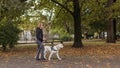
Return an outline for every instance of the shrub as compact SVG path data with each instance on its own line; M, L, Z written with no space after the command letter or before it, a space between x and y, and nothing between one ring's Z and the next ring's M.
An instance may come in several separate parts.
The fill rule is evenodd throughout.
M22 31L16 27L18 26L16 26L11 23L7 23L7 24L2 25L4 24L0 25L0 44L2 45L3 51L5 51L8 44L9 48L13 48L15 44L16 44L19 39L19 38L18 34Z
M65 41L70 41L74 39L69 35L67 34L63 35L60 37L60 40Z

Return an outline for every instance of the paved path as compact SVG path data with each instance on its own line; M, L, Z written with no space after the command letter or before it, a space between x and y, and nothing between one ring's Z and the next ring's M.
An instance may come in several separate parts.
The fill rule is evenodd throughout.
M72 57L61 57L64 58L60 61L59 61L56 59L55 58L50 61L46 62L37 61L31 56L23 55L25 56L15 56L7 58L5 58L1 57L0 60L0 68L120 68L120 58L119 56L103 57L102 56L100 57L96 56L98 57L94 56L88 56Z

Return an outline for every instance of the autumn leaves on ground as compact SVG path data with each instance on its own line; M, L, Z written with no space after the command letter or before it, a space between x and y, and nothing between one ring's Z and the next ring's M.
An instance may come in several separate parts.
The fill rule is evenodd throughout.
M63 43L65 44L64 48L60 50L60 55L62 58L61 62L60 60L59 62L56 58L56 56L53 56L52 60L47 62L41 63L40 61L36 61L34 57L36 53L36 48L38 47L34 44L32 45L26 44L16 45L16 46L13 50L9 50L6 52L0 52L0 66L2 66L2 68L15 68L13 67L18 68L24 66L24 68L41 68L39 67L46 68L74 68L72 67L77 68L120 68L120 64L119 66L120 60L120 46L119 41L115 44L109 44L104 42L106 41L100 40L85 40L83 41L84 47L82 48L72 48L71 46L72 42L67 42ZM13 64L15 65L10 65Z

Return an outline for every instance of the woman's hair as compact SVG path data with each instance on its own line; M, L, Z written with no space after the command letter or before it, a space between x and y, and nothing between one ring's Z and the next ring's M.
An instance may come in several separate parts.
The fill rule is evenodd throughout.
M39 22L37 27L41 27L43 24L43 22Z

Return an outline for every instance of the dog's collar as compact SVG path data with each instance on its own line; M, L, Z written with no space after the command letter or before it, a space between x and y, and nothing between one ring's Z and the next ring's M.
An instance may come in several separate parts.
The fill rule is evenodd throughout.
M51 46L51 50L55 51L59 51L55 49L54 50L54 46Z

